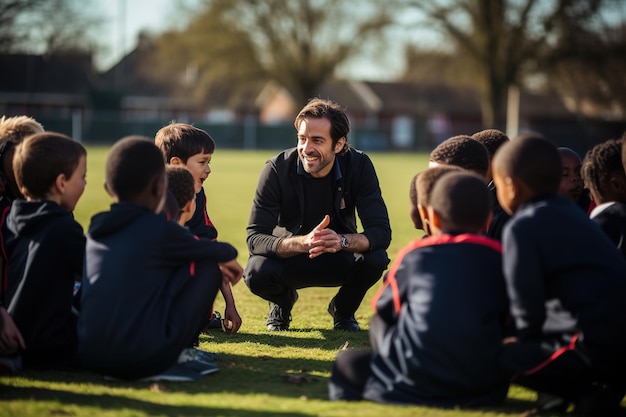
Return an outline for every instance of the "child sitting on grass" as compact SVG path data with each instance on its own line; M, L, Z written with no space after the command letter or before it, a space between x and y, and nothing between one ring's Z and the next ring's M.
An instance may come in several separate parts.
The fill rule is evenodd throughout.
M85 368L117 378L130 379L144 378L172 380L193 380L219 369L188 348L198 336L222 281L219 262L230 262L236 258L237 252L231 245L196 237L187 230L166 219L166 215L161 212L167 187L164 159L159 150L149 138L129 137L121 140L112 147L106 162L105 189L115 199L109 211L95 215L92 219L87 239L81 314L79 320L79 350L82 363Z
M191 218L184 223L194 235L213 240L217 239L217 231L207 212L207 199L202 185L211 172L210 164L215 148L215 142L208 133L191 125L183 123L171 123L158 131L155 137L155 143L161 151L165 164L186 168L192 175L194 180L195 196L195 209ZM243 269L236 259L226 262L219 263L223 276L223 282L220 290L224 298L225 304L224 320L234 324L229 331L234 334L240 327L235 323L241 324L241 319L237 310L231 286L236 284L242 276ZM205 323L210 323L213 316L205 318Z
M512 217L503 230L503 265L511 307L510 311L516 326L516 336L508 340L501 357L503 366L516 374L515 383L562 398L563 408L574 402L577 414L593 416L615 416L619 411L619 404L626 390L623 378L626 367L626 262L610 240L574 202L557 194L562 172L561 158L556 147L544 138L533 135L525 135L512 140L497 151L493 164L494 178L500 204Z
M438 179L432 192L428 209L432 236L413 241L401 250L386 276L384 284L373 301L376 312L370 324L370 338L373 350L346 350L339 354L333 368L329 386L330 400L347 400L366 399L383 403L409 403L448 407L497 405L505 399L509 381L500 371L497 360L504 334L508 304L501 266L500 243L481 235L490 215L491 202L489 192L483 178L469 172L449 172Z
M13 374L19 372L21 368L21 362L8 355L14 355L18 350L25 347L22 335L4 306L4 294L8 286L7 276L8 258L6 251L6 241L10 233L7 227L6 222L12 201L17 198L24 198L18 189L13 170L12 163L16 145L23 141L25 137L44 131L42 126L34 119L26 116L4 117L0 117L0 249L0 299L0 374Z
M192 175L185 167L167 165L168 187L176 202L177 208L177 213L173 218L177 223L183 227L192 217L196 210L196 196L194 186L194 180ZM226 319L222 321L218 313L213 313L213 319L207 324L206 328L220 328L231 333L237 332L242 324L242 321L236 309ZM221 289L226 299L230 291L230 286L228 282L223 282ZM211 353L215 357L217 354Z
M8 268L8 286L5 299L8 312L24 338L24 348L20 353L25 369L74 368L78 366L76 323L76 314L72 311L75 280L82 274L85 240L82 228L74 219L72 213L85 188L86 162L86 150L81 144L64 135L47 132L30 136L17 146L13 160L13 167L17 184L26 200L18 199L13 202L6 224L12 234L6 245L9 257Z

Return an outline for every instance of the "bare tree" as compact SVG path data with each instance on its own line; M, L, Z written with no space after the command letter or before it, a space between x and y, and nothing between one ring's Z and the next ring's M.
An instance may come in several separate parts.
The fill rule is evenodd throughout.
M0 51L11 52L28 52L52 54L61 52L92 51L98 47L95 35L95 31L101 22L95 10L89 1L69 0L0 0Z
M44 0L0 0L0 51L5 52L14 49L16 44L24 41L28 34L23 30L19 30L17 22L20 16L27 12L32 10L42 4Z
M464 71L471 75L480 94L484 127L504 128L504 113L506 92L511 85L521 84L524 75L540 68L545 69L547 62L557 62L556 48L562 44L568 32L591 25L602 9L610 0L556 0L550 3L537 0L444 0L430 1L408 0L404 3L411 8L422 12L422 20L413 24L431 24L452 43L454 53L464 65Z
M360 53L364 44L381 36L383 32L392 22L392 7L388 2L374 1L360 1L357 6L354 2L334 0L205 0L205 9L191 20L188 26L174 35L169 34L162 38L162 45L169 54L176 54L190 64L194 63L208 74L232 77L236 75L244 76L246 70L274 79L287 88L300 104L315 95L320 85L335 73L338 67ZM210 52L210 59L203 58Z

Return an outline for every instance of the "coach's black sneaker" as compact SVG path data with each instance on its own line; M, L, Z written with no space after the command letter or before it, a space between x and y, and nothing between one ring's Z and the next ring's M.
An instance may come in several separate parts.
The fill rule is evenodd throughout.
M266 323L267 325L267 330L274 331L281 331L288 330L290 325L291 317L291 310L298 298L298 293L294 290L289 290L289 295L291 299L291 304L288 308L279 306L279 305L269 301L269 311Z
M354 315L343 317L338 314L335 304L335 298L333 298L328 306L328 310L329 314L333 317L334 325L334 329L336 330L351 331L355 332L360 330L360 327L354 316Z
M269 305L270 307L266 323L267 325L267 330L274 331L279 331L288 330L291 319L290 313L278 305L274 303L270 302Z

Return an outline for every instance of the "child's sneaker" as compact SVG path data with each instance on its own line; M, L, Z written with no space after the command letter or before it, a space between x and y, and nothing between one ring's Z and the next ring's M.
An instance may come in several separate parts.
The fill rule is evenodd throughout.
M214 311L208 321L204 329L204 332L208 332L211 329L220 329L224 330L224 322L222 318L220 313L218 311Z
M196 355L203 360L211 363L219 360L219 355L218 353L210 352L202 350L196 348L192 348L196 351Z
M20 373L22 369L22 360L20 356L0 356L0 375L16 375Z
M178 365L185 368L202 375L207 375L219 371L219 367L204 359L197 349L193 348L186 348L180 353L178 361Z

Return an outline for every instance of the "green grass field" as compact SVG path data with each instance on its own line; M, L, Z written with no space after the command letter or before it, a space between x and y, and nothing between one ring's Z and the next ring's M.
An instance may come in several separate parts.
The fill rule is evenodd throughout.
M489 410L442 410L423 407L386 406L367 403L327 402L327 382L334 357L345 344L350 348L368 347L368 338L366 330L356 333L334 332L325 307L336 289L315 288L302 290L293 312L292 331L271 334L265 330L266 302L251 294L242 281L232 289L244 324L238 334L230 335L216 331L201 337L201 348L222 354L219 372L192 383L107 382L101 376L90 373L28 372L18 377L0 377L0 416L246 416L259 417L282 416L379 416L387 414L395 416L471 417L480 416L490 417L519 415L531 407L535 396L533 392L513 386L505 406ZM239 251L239 261L243 266L246 260L245 229L259 171L266 160L276 152L270 151L245 152L218 150L213 158L211 175L205 184L209 212L219 230L221 240L232 243ZM370 154L376 166L384 196L390 213L393 239L389 252L391 259L408 240L419 237L408 217L408 186L413 175L426 167L426 156L411 153L385 154ZM75 211L76 218L86 230L91 215L107 208L111 201L103 189L104 165L107 148L89 147L88 152L87 188ZM371 290L357 313L357 319L365 329L371 315L370 300L377 288ZM218 299L215 307L223 311L223 301Z

